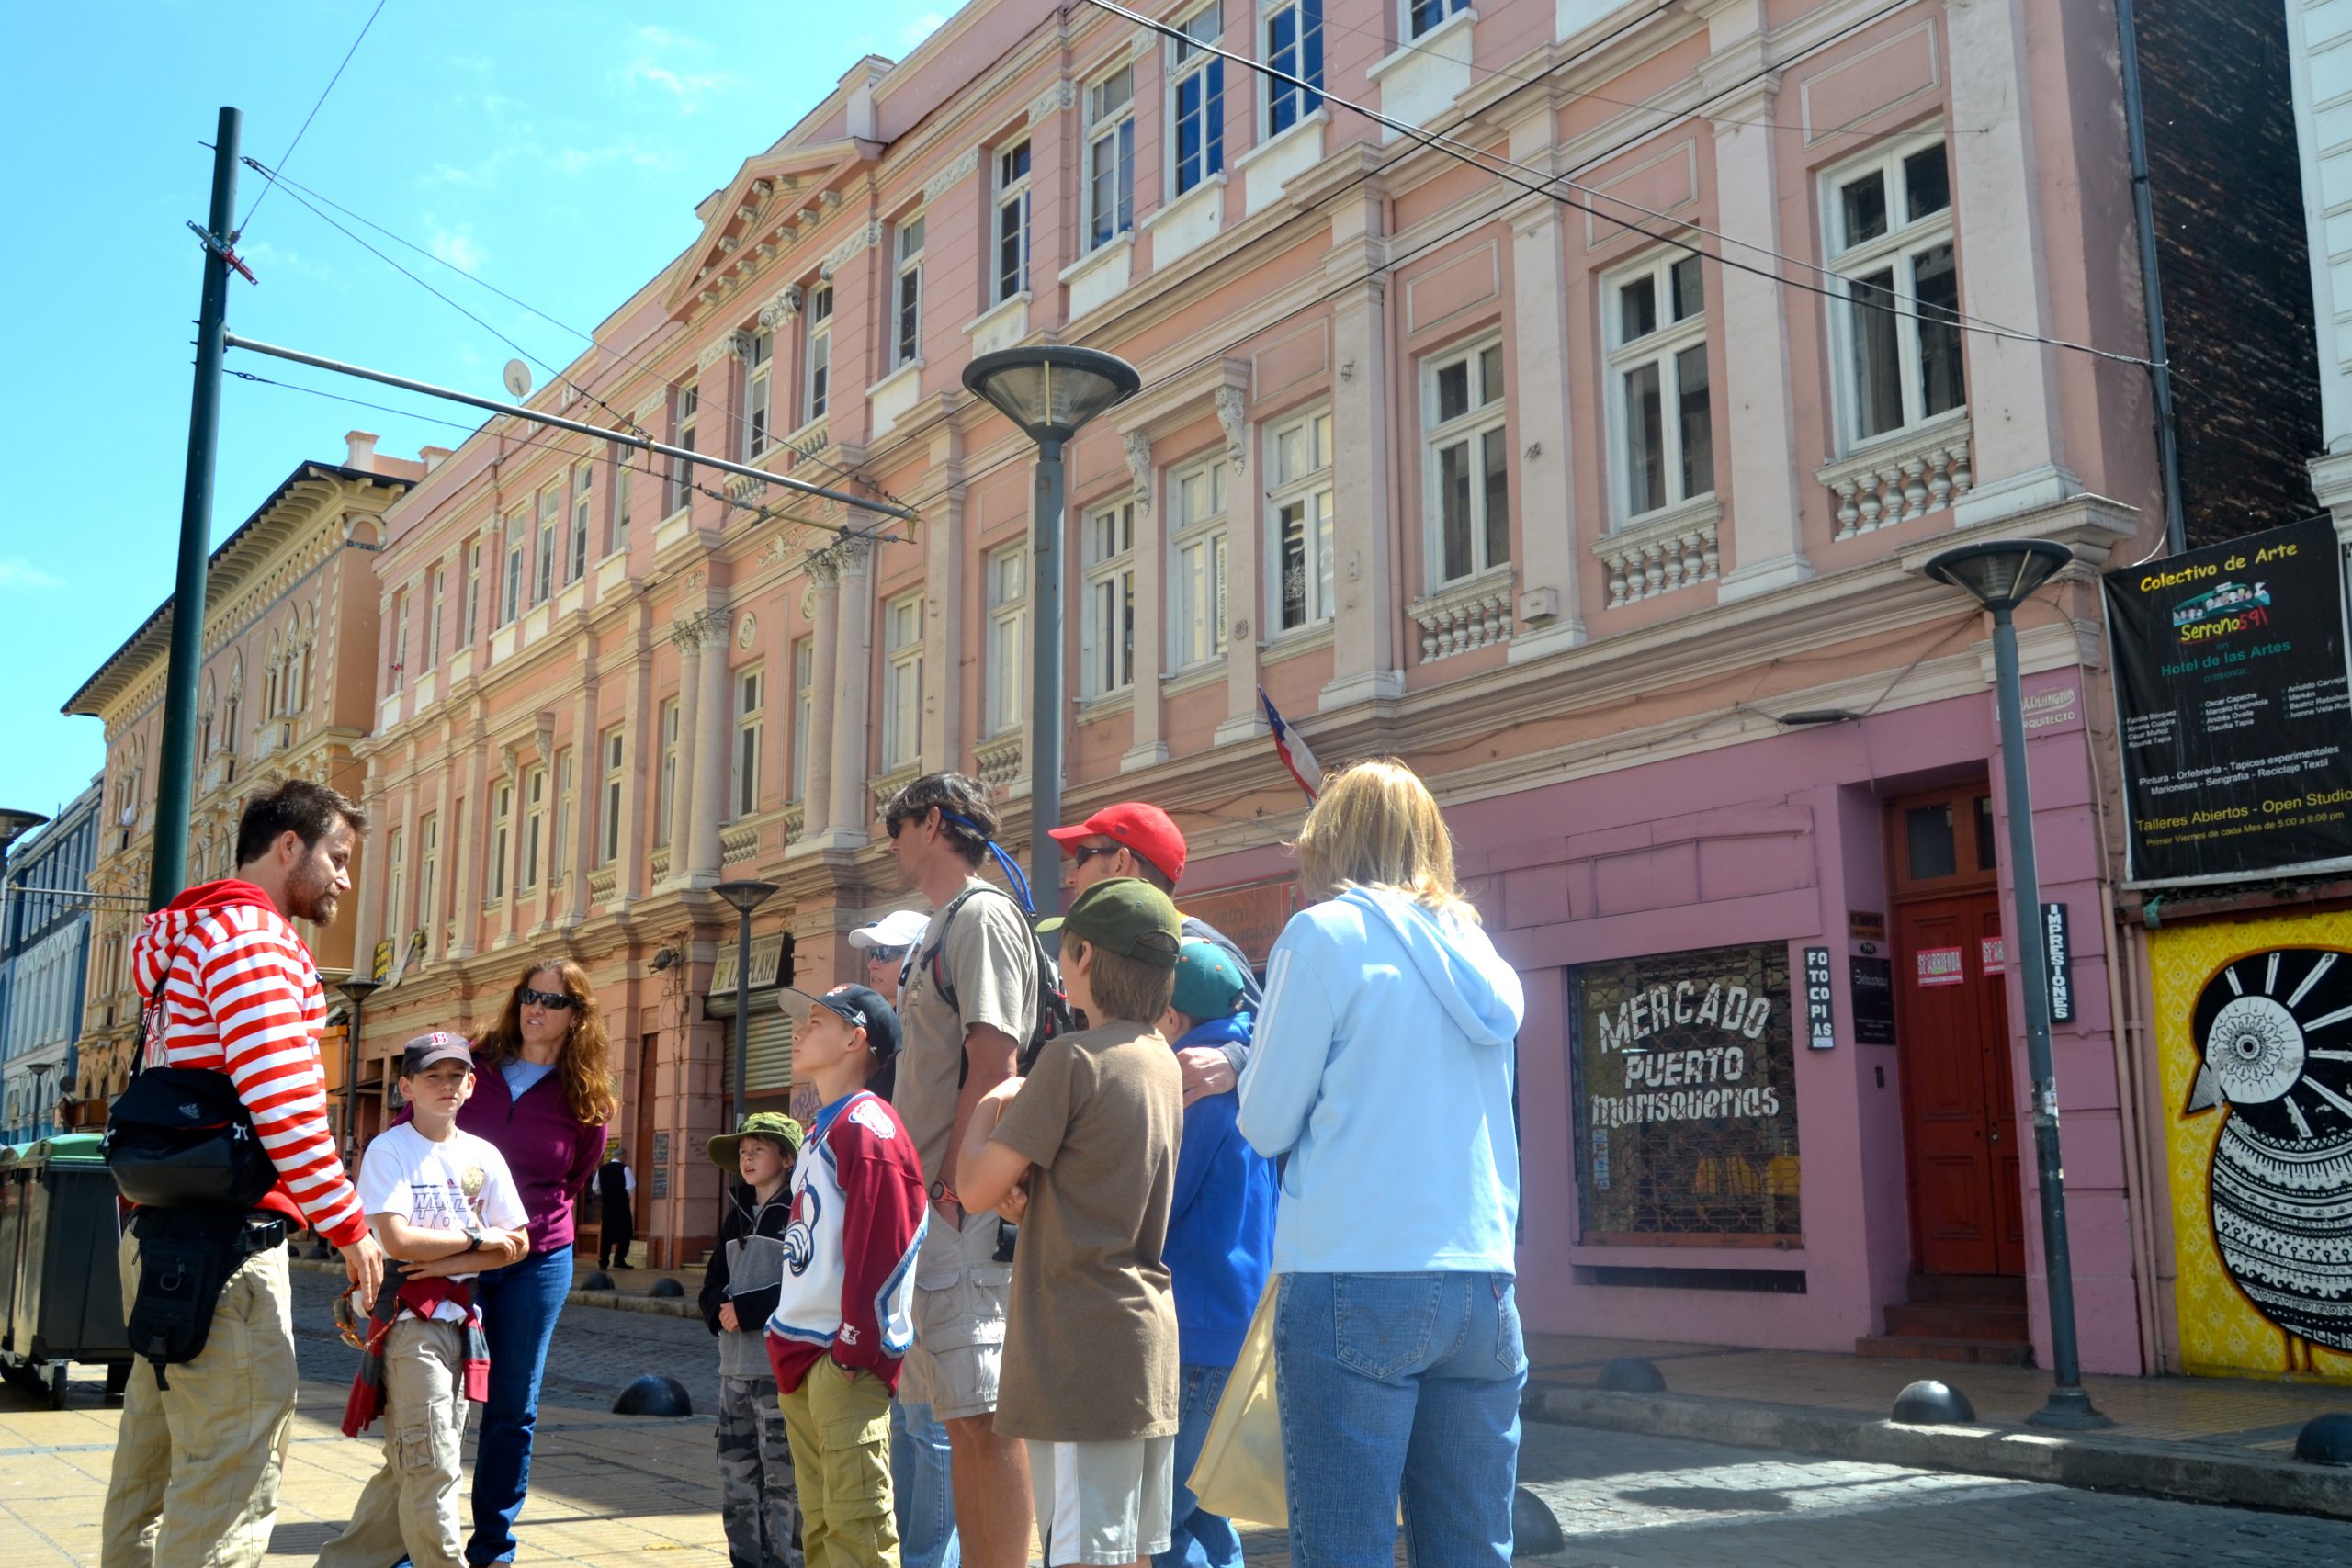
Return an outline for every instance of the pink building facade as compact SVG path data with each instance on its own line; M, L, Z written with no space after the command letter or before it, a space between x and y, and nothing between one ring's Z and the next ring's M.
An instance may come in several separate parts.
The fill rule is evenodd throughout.
M853 973L847 931L901 904L874 807L919 770L961 767L1002 791L1009 848L1027 842L1029 445L958 383L973 354L1029 342L1101 347L1137 365L1145 390L1085 430L1069 453L1066 815L1138 796L1170 808L1193 844L1180 900L1261 951L1296 899L1282 845L1302 811L1258 716L1261 686L1327 761L1393 751L1424 772L1450 812L1480 908L1524 974L1525 1310L1535 1328L1833 1349L1948 1337L2046 1351L2017 1008L2002 985L1999 772L1985 626L1917 568L1953 541L2027 533L2071 543L2086 562L2023 615L2043 897L2071 910L2074 1010L2058 1044L2086 1364L2131 1372L2159 1364L2141 1075L2115 1024L2108 694L2092 566L2145 551L2154 448L2140 370L2063 344L2144 353L2104 7L1738 0L1679 6L1290 0L1151 7L1175 39L1093 8L978 0L902 62L856 61L827 100L697 207L703 232L534 403L919 511L918 524L496 419L391 507L379 560L379 703L364 754L376 829L361 938L394 985L368 1007L367 1056L428 1025L481 1026L527 964L560 952L588 966L609 1022L656 1260L698 1258L716 1218L717 1176L699 1151L726 1117L734 917L710 886L754 875L782 888L756 915L749 1100L787 1100L775 977L820 986ZM1444 147L1386 130L1350 104L1444 134ZM1950 1305L1972 1309L1965 1335L1927 1333ZM1317 84L1272 82L1208 43Z

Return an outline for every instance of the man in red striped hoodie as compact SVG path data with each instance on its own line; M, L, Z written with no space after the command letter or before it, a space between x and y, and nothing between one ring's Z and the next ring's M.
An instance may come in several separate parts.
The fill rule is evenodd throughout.
M239 822L237 876L192 887L149 919L132 948L133 980L143 998L161 1000L164 1021L149 1065L221 1071L230 1077L281 1178L253 1218L277 1232L305 1221L339 1249L367 1309L382 1280L383 1258L334 1145L317 1042L326 1011L314 961L290 919L330 925L350 884L348 866L364 816L356 804L326 785L294 779L249 799ZM233 1568L260 1564L267 1547L297 1390L287 1249L272 1244L246 1256L226 1280L203 1352L170 1371L167 1389L144 1375L129 1380L103 1517L103 1568L172 1568L198 1562ZM126 1304L140 1282L137 1236L126 1233L119 1257Z

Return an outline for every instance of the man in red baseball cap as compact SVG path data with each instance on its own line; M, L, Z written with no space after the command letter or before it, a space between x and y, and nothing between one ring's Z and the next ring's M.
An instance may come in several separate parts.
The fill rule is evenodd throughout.
M1187 848L1183 835L1164 809L1145 802L1120 802L1102 808L1080 824L1047 830L1073 859L1072 885L1080 889L1113 877L1139 877L1171 897L1186 864ZM1238 1042L1223 1047L1197 1046L1180 1053L1186 1103L1232 1089L1250 1053L1249 1043ZM1206 922L1186 914L1181 920L1183 938L1209 942L1232 954L1244 980L1248 1004L1253 1012L1262 1005L1262 989L1248 958L1235 943Z

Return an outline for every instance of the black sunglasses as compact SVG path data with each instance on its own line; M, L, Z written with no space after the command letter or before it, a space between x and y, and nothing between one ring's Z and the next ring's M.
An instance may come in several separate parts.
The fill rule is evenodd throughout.
M566 994L544 992L526 987L519 993L519 1000L524 1006L537 1005L557 1010L567 1010L577 1005L576 999Z
M880 963L896 963L902 960L910 950L908 946L877 946L870 950L870 961Z
M1091 859L1097 856L1109 856L1117 854L1124 846L1116 845L1106 846L1080 845L1072 850L1073 867L1081 867Z

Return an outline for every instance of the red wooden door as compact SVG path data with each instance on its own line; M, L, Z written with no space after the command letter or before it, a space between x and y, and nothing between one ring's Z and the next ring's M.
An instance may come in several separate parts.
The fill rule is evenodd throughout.
M1905 1111L1915 1241L1921 1272L1943 1274L2017 1274L2023 1269L2022 1197L2003 974L1987 972L1986 957L1998 958L2001 931L1997 895L1987 890L1897 905L1898 1032L1904 1057Z

